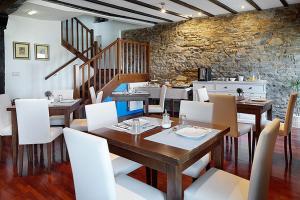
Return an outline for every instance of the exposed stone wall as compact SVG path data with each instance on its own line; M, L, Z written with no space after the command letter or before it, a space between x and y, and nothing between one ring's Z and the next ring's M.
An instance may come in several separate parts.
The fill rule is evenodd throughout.
M199 66L211 67L213 72L213 77L234 77L238 75L251 76L252 72L259 72L261 78L268 81L267 90L267 98L275 100L274 115L283 118L288 99L288 96L291 91L290 84L291 80L300 79L300 4L284 8L280 8L263 11L258 11L248 12L236 15L228 15L209 18L201 18L175 23L165 24L143 29L126 31L122 33L123 38L127 38L142 41L149 41L151 48L151 71L157 78L161 79L174 78L179 74L188 76L192 80L197 80L197 75L196 71Z

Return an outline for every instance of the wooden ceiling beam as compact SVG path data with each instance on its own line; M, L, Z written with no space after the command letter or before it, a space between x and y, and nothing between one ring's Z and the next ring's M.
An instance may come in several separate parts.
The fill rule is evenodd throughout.
M235 14L239 13L228 6L224 4L217 0L207 0L214 4L230 12L234 14Z
M161 11L161 8L159 7L154 6L150 4L145 3L137 0L122 0L133 4L134 4L145 7L151 9L158 11ZM181 14L168 10L166 10L166 13L169 14L179 17L187 19L189 19L189 17L187 17Z
M289 5L286 0L280 0L284 7L288 7Z
M125 7L118 6L113 4L108 3L96 0L84 0L84 1L100 5L112 8L123 11L131 13L140 15L152 18L157 19L168 22L173 22L172 20L164 18L157 16L142 12L135 10L130 9Z
M246 0L249 4L255 8L257 9L255 10L263 10L252 0Z
M133 20L138 21L154 24L158 24L158 23L153 21L141 19L140 18L136 18L122 15L115 14L107 12L94 9L77 5L61 1L57 0L43 0L45 1L61 5L76 9L90 12L98 14L107 16L120 18Z
M195 11L200 12L208 16L213 17L214 15L206 11L192 5L187 3L180 0L170 0L170 1L182 6L183 6L190 9Z

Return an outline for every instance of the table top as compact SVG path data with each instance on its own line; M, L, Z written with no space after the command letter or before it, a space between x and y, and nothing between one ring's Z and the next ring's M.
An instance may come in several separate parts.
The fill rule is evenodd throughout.
M273 104L273 101L272 100L260 101L259 101L244 100L240 101L237 101L237 106L247 106L256 107L260 107L262 108Z
M220 130L216 135L199 146L190 151L151 141L144 138L153 135L162 131L163 130L160 126L150 130L138 135L133 135L125 132L114 130L107 128L103 128L88 132L90 134L102 137L108 140L108 144L119 147L123 149L129 150L133 152L137 152L144 156L150 157L154 159L164 160L164 162L172 164L179 165L188 161L192 157L207 149L212 143L217 141L227 133L228 133L231 128L219 125L202 123L193 121L188 121L188 124L195 125L203 127L216 129ZM178 125L178 119L173 118L172 126Z
M49 103L49 109L66 109L76 106L80 105L82 101L82 99L76 99L72 101L60 102ZM7 111L15 111L16 109L15 105L12 106L7 108Z

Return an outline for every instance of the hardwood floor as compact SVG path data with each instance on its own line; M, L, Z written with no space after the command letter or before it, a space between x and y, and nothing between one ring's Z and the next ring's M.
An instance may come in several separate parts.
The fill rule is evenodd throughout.
M50 174L47 174L46 170L47 162L44 165L37 162L35 167L29 166L29 176L17 177L13 175L12 164L12 159L11 142L10 138L5 138L3 142L3 151L2 160L0 163L0 200L22 200L27 199L38 200L61 199L66 200L75 199L74 189L70 164L66 162L62 164L60 163L59 143L56 141L56 161L59 162L54 164ZM276 145L273 159L272 174L271 178L269 199L275 200L300 199L300 130L293 130L292 137L293 159L290 168L285 168L285 165L283 149L283 137L278 137ZM229 172L248 179L250 175L250 167L248 163L248 153L247 134L239 141L239 149L238 168L236 169L234 165L234 157L233 146L231 149L229 144L225 150L225 170ZM143 167L129 174L133 177L145 182L146 181L145 168ZM158 172L158 188L163 191L166 191L166 175ZM191 184L191 178L187 177L183 177L183 187L186 188ZM27 156L25 156L24 163L24 169L23 174L26 174L28 168L27 163Z

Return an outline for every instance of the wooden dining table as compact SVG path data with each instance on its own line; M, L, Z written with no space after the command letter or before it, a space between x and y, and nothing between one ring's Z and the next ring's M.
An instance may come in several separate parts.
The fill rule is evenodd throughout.
M266 112L267 112L267 118L268 120L272 120L272 108L273 102L272 100L260 101L242 100L244 101L237 101L237 111L238 113L251 114L255 116L255 132L253 133L252 142L252 158L253 158L255 150L255 144L257 143L259 136L261 132L261 126L262 114Z
M164 130L159 126L155 128L137 135L130 134L122 131L123 130L116 130L109 128L103 128L88 132L90 134L107 139L110 152L131 160L140 163L145 166L150 168L167 174L167 200L179 200L183 198L182 183L182 171L183 171L209 152L212 152L212 157L216 168L223 169L224 145L224 137L230 130L230 128L221 125L209 124L191 121L187 121L187 124L216 129L219 131L214 136L192 150L183 149L145 139L146 137L151 136ZM178 120L174 118L172 126L178 125Z
M82 99L77 99L72 102L64 103L50 103L49 106L49 114L50 116L55 115L64 115L64 126L69 128L70 124L70 114L78 110L81 106ZM17 168L18 148L18 126L17 122L16 107L12 106L7 108L8 109L6 110L11 112L12 135L12 139L13 157L13 164L15 171Z

